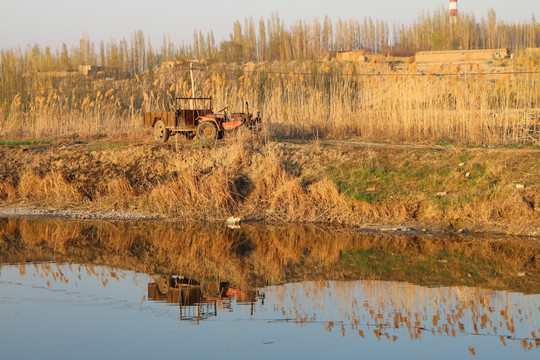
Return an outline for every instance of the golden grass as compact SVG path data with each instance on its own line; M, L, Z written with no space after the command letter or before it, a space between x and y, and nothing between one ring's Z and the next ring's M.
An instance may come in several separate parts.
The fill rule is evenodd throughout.
M17 193L21 200L50 202L57 205L64 205L82 202L82 198L75 186L67 181L61 174L55 172L42 177L30 172L25 172L21 174L17 188Z
M540 170L535 152L520 152L518 162L513 150L500 152L411 150L335 148L315 145L282 145L278 143L233 142L205 148L187 141L179 145L181 149L172 144L168 147L143 144L118 147L96 146L64 148L50 144L51 152L31 147L22 153L17 147L1 147L0 154L3 160L0 164L0 205L31 204L46 207L74 206L92 210L133 210L186 220L224 220L231 216L271 221L337 223L354 225L408 223L426 223L435 227L479 230L505 231L518 234L530 234L539 230L540 192L536 179Z
M176 178L162 183L152 190L148 197L154 209L173 215L184 214L189 216L192 212L194 218L203 218L218 219L223 218L223 214L228 214L235 202L234 197L235 192L233 180L223 173L223 169L219 169L218 171L206 174L194 173L184 173Z
M324 138L360 137L381 140L420 142L449 141L475 144L538 143L538 134L530 130L538 126L540 86L537 64L531 60L520 59L510 63L504 70L511 72L534 72L512 75L492 74L490 67L485 64L471 64L467 72L442 63L421 77L415 65L405 65L404 71L395 71L386 64L375 63L365 64L344 63L335 61L321 62L262 63L246 66L247 73L241 65L216 65L203 74L196 90L197 95L213 96L216 109L228 105L231 110L240 110L247 99L251 110L261 109L269 135ZM191 90L186 73L157 70L136 79L115 82L113 86L96 83L92 92L72 84L72 90L42 88L29 104L23 104L19 95L13 99L7 117L0 120L0 136L29 136L34 137L72 135L143 136L141 115L144 110L172 110L175 96L190 96Z
M8 203L15 201L17 192L16 188L13 183L12 180L7 180L7 179L2 182L0 182L0 199L7 202Z

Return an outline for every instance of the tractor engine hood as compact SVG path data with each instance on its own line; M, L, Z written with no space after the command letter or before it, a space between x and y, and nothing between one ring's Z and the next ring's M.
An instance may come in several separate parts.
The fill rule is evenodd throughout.
M214 121L228 121L228 119L226 115L224 114L208 114L199 118L199 122L207 120Z

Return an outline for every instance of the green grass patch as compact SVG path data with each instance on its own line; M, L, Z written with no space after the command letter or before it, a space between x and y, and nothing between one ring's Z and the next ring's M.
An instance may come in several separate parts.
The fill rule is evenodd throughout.
M34 140L30 139L20 140L13 139L9 140L0 140L0 146L24 146L43 145L50 144L52 140Z
M349 157L344 162L337 162L325 167L314 178L325 178L334 181L341 193L355 200L377 205L382 204L392 206L393 203L417 203L429 208L447 211L455 210L454 215L467 210L469 204L486 204L506 196L507 184L521 181L522 174L534 174L538 172L539 159L532 154L527 153L519 158L524 162L512 161L517 155L510 153L461 152L443 153L436 153L420 149L399 153L392 151L382 151L368 153L358 152L358 160L353 160ZM431 216L436 213L420 213L420 216ZM309 184L307 177L302 179L302 184ZM528 187L533 185L525 182Z
M385 168L376 166L353 169L344 166L338 168L332 167L327 167L327 174L338 186L340 192L357 200L364 201L371 203L376 203L381 201L396 192L396 183L394 179L395 172Z
M451 139L445 138L439 138L434 141L435 145L441 146L445 146L454 145L455 143L456 142Z
M540 150L540 145L530 144L529 143L523 144L514 144L510 143L508 144L504 144L502 147L510 149L531 149Z
M133 145L133 142L98 142L94 143L81 144L78 146L83 146L83 147L91 150L96 149L107 149L123 147Z
M460 168L450 165L456 162L451 159L436 163L438 157L434 160L422 158L417 161L411 160L402 161L390 166L368 166L359 168L356 164L344 164L340 166L331 166L326 169L326 175L337 184L340 192L357 200L372 203L378 203L396 196L407 196L413 193L430 195L442 191L455 191L456 185L456 177L461 178L456 173ZM476 186L476 182L472 183L470 178L458 179L466 189ZM477 179L485 174L485 167L478 166L474 169ZM438 166L431 166L435 162Z

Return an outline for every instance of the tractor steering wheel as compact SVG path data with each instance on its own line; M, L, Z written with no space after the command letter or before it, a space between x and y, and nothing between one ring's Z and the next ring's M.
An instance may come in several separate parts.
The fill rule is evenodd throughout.
M227 107L229 106L225 107L222 109L218 110L218 113L220 113L225 111L229 108Z

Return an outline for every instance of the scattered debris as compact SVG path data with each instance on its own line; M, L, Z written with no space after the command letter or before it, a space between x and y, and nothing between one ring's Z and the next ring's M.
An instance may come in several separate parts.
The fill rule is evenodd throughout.
M470 177L471 173L470 172L466 172L465 177L468 178Z
M241 223L242 219L241 217L236 217L232 216L227 219L225 223L226 223L226 225L232 228L239 228Z
M524 189L525 187L525 185L523 184L517 184L515 185L516 189Z

